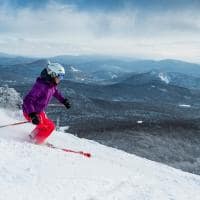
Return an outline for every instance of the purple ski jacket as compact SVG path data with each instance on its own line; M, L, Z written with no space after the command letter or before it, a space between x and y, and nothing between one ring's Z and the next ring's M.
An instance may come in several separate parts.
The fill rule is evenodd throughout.
M23 100L23 112L29 114L33 112L39 113L44 111L50 101L52 97L53 96L57 98L60 103L63 103L64 99L64 98L58 90L56 85L50 82L47 82L43 79L39 77L40 78L37 78L36 82L32 88Z

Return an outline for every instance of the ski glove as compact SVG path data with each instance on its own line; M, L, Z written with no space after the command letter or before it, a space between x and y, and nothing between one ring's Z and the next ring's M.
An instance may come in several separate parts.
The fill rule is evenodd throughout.
M68 99L64 99L63 103L68 110L71 106L70 103Z
M37 113L33 112L34 113L30 113L29 116L30 117L33 124L38 125L40 122L40 120L38 116L37 117Z

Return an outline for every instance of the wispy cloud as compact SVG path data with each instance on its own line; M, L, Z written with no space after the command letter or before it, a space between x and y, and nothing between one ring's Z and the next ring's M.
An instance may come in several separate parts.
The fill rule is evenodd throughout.
M103 9L95 10L81 10L72 4L59 4L52 1L38 9L31 7L21 7L17 9L12 8L6 4L2 4L0 8L0 51L11 53L30 55L40 55L44 56L62 54L89 54L93 53L100 54L124 55L128 56L152 58L176 58L196 61L200 61L199 55L200 49L200 15L198 10L193 7L188 9L158 10L147 10L138 6L130 8L126 6L121 9L113 10L109 12Z

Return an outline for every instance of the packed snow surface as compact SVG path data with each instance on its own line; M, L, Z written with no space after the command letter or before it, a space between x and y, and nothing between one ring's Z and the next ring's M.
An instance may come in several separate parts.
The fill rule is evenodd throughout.
M88 158L72 153L68 153L43 146L35 145L28 142L27 135L34 127L30 123L16 126L3 128L0 129L0 152L1 156L0 163L0 200L42 200L46 199L51 200L173 200L177 199L182 200L200 200L200 176L195 175L178 170L171 167L129 154L119 150L101 145L93 141L78 138L70 134L55 131L48 141L58 146L69 148L76 150L81 150L92 153L92 157ZM12 123L22 120L13 113L0 109L0 113L1 125Z

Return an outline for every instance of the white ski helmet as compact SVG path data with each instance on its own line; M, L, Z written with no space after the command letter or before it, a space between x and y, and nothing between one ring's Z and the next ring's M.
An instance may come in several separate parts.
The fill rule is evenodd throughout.
M46 69L47 69L47 73L52 77L54 78L57 77L61 80L62 80L65 74L65 70L63 66L62 65L58 63L54 63L48 62Z

